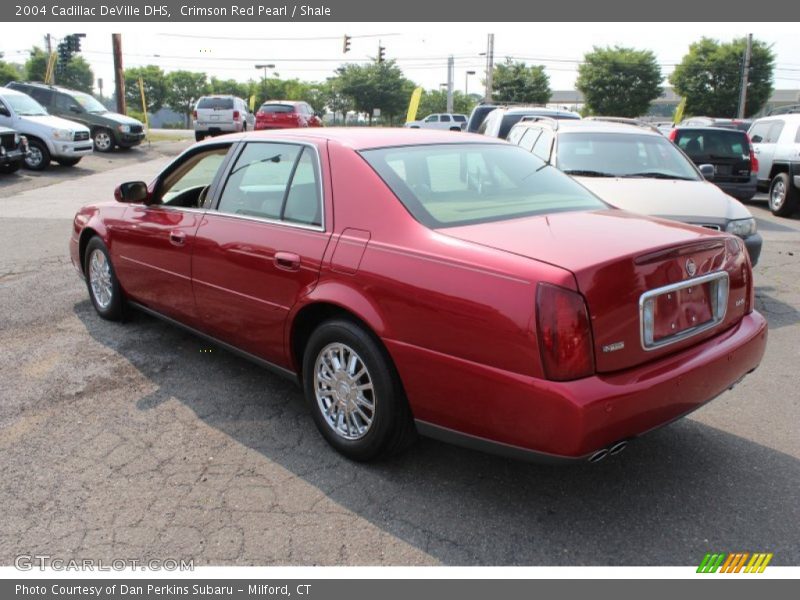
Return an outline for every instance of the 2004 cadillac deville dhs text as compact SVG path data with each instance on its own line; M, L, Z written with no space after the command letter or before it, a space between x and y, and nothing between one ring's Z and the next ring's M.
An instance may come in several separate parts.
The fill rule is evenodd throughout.
M621 449L629 439L690 412L734 385L759 365L767 340L766 320L754 309L753 277L747 254L737 237L674 222L637 216L609 207L576 182L518 147L476 136L414 130L322 129L235 134L194 145L168 166L152 183L130 182L116 188L116 201L83 208L75 217L70 252L100 316L116 320L131 306L177 323L300 381L319 431L336 450L356 460L368 460L405 448L416 432L514 456L595 460Z

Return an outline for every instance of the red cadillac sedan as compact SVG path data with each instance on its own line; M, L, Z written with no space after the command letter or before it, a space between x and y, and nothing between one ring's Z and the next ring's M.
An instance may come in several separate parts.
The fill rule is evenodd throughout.
M115 192L116 201L85 207L75 216L70 255L101 318L118 319L131 307L159 316L298 381L320 432L335 449L354 460L368 460L404 449L417 433L522 458L597 460L621 450L630 439L691 412L728 389L759 365L767 339L766 321L754 308L754 287L748 254L735 236L673 222L633 215L610 207L573 180L521 148L481 136L452 136L449 132L378 129L309 129L235 134L198 143L176 158L152 183L124 182Z

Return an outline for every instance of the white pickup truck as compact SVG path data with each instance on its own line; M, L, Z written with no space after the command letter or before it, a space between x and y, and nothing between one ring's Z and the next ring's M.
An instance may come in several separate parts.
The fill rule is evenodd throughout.
M405 128L429 129L435 129L457 131L461 131L465 130L467 123L467 116L463 114L449 113L438 113L429 115L421 120L406 122Z

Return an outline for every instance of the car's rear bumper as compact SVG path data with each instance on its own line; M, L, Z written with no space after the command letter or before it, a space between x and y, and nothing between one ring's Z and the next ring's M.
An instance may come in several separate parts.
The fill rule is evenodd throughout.
M581 458L670 422L696 409L731 387L760 364L768 337L766 320L754 311L734 327L696 346L665 358L614 374L601 374L570 382L552 382L473 363L391 340L385 341L397 367L415 417L424 433L448 431L467 441L479 441L484 450L494 446L505 454L536 454L555 459Z
M737 199L747 201L753 198L753 197L757 192L757 178L754 174L748 182L720 182L714 181L715 184L727 194Z
M268 123L256 122L254 129L257 130L282 129L300 128L300 126L296 124L292 123Z

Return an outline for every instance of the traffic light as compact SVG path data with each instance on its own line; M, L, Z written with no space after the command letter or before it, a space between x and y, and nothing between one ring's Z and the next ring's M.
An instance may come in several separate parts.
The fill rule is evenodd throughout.
M378 62L380 63L384 62L385 58L385 47L379 45L378 52Z
M343 53L347 53L350 49L351 39L351 37L345 34L343 40Z
M68 63L71 58L71 54L72 54L70 49L69 38L67 38L59 43L57 48L58 56L59 67L64 64Z

